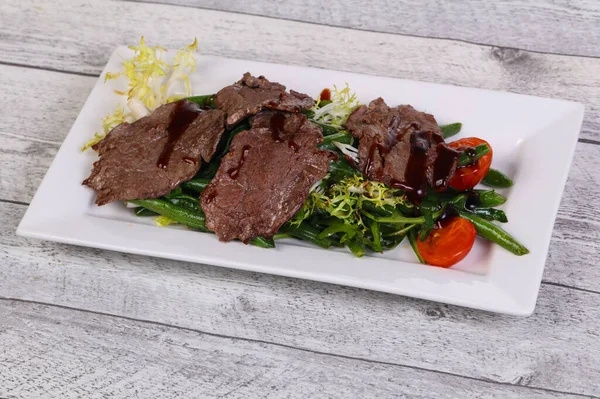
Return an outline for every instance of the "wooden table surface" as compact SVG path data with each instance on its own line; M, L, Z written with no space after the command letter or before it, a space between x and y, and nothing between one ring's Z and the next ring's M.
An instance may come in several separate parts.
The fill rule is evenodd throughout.
M600 397L600 3L595 0L508 0L484 3L477 1L326 1L164 0L159 3L123 1L5 1L0 2L0 398L194 398L425 397L429 398L512 397ZM536 311L530 318L518 318L346 287L31 240L15 236L15 228L114 47L136 42L142 34L151 43L177 48L198 36L201 53L318 67L567 99L585 103L586 115L555 226Z

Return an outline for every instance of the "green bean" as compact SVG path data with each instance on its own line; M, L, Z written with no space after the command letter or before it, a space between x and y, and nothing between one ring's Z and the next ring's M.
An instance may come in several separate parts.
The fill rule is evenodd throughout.
M367 212L363 209L362 213L369 218L377 222L384 223L420 224L421 225L426 223L426 216L412 217L407 217L400 214L396 212L394 215L387 217L378 217L371 214ZM435 211L431 213L431 220L436 221L443 213L443 209Z
M209 95L203 95L197 96L187 97L187 100L191 101L197 104L202 107L216 108L215 99L215 94L211 94Z
M199 198L194 196L189 195L182 192L181 193L175 194L174 195L170 194L166 195L165 198L172 201L172 200L177 199L184 200L197 203L199 202Z
M285 233L281 233L277 232L273 237L274 240L285 239L289 238L293 238L293 236L289 234Z
M135 215L141 217L147 217L156 216L159 214L150 210L140 206L140 207L135 208Z
M205 224L205 216L203 212L199 211L194 211L161 199L143 199L141 200L133 200L128 202L141 206L163 216L169 217L179 223L205 232L209 232ZM264 248L274 248L275 246L273 239L261 237L255 237L249 241L250 244Z
M250 126L247 121L244 121L240 123L228 133L227 141L226 142L223 149L219 151L221 157L225 156L229 151L231 143L235 136L243 131L251 129L250 128Z
M393 236L391 241L384 238L385 249L390 250L394 249L395 248L403 241L406 236L406 234L402 234L404 235L399 235L394 237Z
M480 144L475 147L472 155L468 151L464 151L460 156L458 166L466 166L473 163L491 151L490 147L486 144Z
M427 238L429 234L434 228L435 227L423 226L422 227L418 235L418 240L422 242L424 242Z
M307 116L308 119L314 122L313 119L315 115L315 112L311 109L306 110L302 111L303 114Z
M375 252L379 252L382 253L383 251L381 240L381 233L379 227L379 223L377 222L372 222L371 227L371 232L373 236L373 248L372 248Z
M474 208L471 212L485 219L490 221L494 221L494 220L499 222L504 223L508 222L508 220L505 213L501 210L496 209L492 208Z
M401 236L403 236L412 229L417 226L420 226L417 224L411 224L407 226L402 228L401 229L394 232L386 235L386 237Z
M489 208L497 206L506 203L506 198L493 190L473 190L479 197L479 203L478 207L483 208Z
M248 242L252 245L263 248L275 248L274 238L267 238L259 236L252 239Z
M348 133L344 131L339 132L331 135L325 136L323 142L318 145L318 148L322 150L335 150L338 148L332 143L335 141L344 144L352 144L354 138Z
M208 184L210 184L210 179L206 179L196 178L195 179L184 182L181 186L185 189L193 192L199 194L205 189Z
M417 243L417 234L415 230L410 230L408 233L408 238L411 246L414 252L420 263L425 264L427 263L425 261L419 252L418 250Z
M398 223L409 224L407 223L414 224L421 224L425 223L425 216L415 217L406 217L402 215L398 214L394 214L393 216L387 217L378 217L371 214L363 210L363 214L369 218L377 222L384 223Z
M350 225L345 223L341 221L334 221L330 226L326 228L318 234L317 239L324 239L330 237L335 234L342 233L347 234L348 238L352 238L358 231L358 227L355 225Z
M356 240L351 240L347 242L347 246L356 257L360 258L365 255L365 251L361 244Z
M490 169L486 175L481 182L483 184L492 187L503 188L507 188L513 186L513 181L507 176L503 173L495 169Z
M459 215L473 223L479 235L497 244L513 253L513 254L521 256L529 253L529 250L522 245L514 238L504 230L479 216L463 211L459 211Z
M462 123L453 123L451 124L439 126L444 139L446 139L455 135L459 133L462 127Z
M348 164L344 159L341 159L337 161L331 161L330 164L329 169L331 177L331 180L335 181L339 181L343 179L360 173L359 171Z
M160 199L142 199L140 200L133 200L129 202L143 207L164 216L166 216L184 225L204 231L208 231L205 224L205 215L200 212L195 212L189 209L174 204L168 201Z
M194 179L200 178L201 179L211 179L215 176L218 169L220 165L220 158L215 155L211 161L211 162L206 165L203 165L199 172Z
M172 203L195 212L202 212L200 205L199 199L191 197L192 198L179 197L168 200Z
M318 238L320 231L314 227L311 226L303 222L300 226L293 225L288 223L280 228L279 232L288 234L294 237L311 242L314 244L324 248L329 248L332 244L331 240L327 239L322 239Z
M379 207L374 204L370 201L363 201L362 204L363 209L367 210L370 213L379 217L390 217L394 215L394 211L390 209L385 207Z

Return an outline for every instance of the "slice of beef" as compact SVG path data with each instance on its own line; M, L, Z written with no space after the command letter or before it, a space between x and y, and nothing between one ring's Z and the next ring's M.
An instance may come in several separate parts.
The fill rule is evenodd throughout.
M380 97L367 105L358 108L349 117L345 127L359 140L359 169L370 179L380 181L392 186L403 188L417 201L425 195L427 183L437 190L444 190L455 171L460 153L446 146L435 118L429 114L418 111L409 105L402 105L395 108L391 108Z
M231 144L230 151L222 160L216 175L201 195L201 204L206 216L206 226L216 233L220 240L229 241L237 238L245 242L257 236L271 237L288 220L300 209L308 197L310 188L327 174L331 152L318 150L316 146L323 140L321 129L308 121L305 115L268 111L264 111L253 118L252 128L236 135Z
M225 112L218 110L203 111L194 103L185 99L158 107L153 113L131 124L124 122L116 127L99 143L92 147L99 152L100 159L94 163L92 174L82 183L97 191L96 204L101 205L118 200L128 200L160 197L170 192L182 182L193 178L201 166L201 159L208 162L214 154L225 126Z
M217 108L227 112L227 125L230 127L251 115L253 115L265 108L293 112L299 112L311 108L314 104L314 100L307 95L293 91L287 94L285 86L278 83L268 81L263 75L257 78L246 72L241 80L234 84L221 89L215 96L215 103Z

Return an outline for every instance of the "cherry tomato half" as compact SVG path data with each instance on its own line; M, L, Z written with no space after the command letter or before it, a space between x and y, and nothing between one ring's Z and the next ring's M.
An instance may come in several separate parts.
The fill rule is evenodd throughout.
M417 238L417 249L427 264L435 266L445 267L449 267L464 259L471 249L474 243L476 235L476 231L474 225L468 220L458 217L451 217L441 221L436 228L430 231L424 242Z
M476 147L477 145L486 144L490 147L490 151L486 154L477 160L474 164L458 168L455 174L449 182L450 186L460 191L469 190L476 186L485 176L488 172L492 162L493 152L490 145L486 141L479 138L471 137L473 138L465 138L452 142L448 143L448 146L455 149L462 149L470 147Z

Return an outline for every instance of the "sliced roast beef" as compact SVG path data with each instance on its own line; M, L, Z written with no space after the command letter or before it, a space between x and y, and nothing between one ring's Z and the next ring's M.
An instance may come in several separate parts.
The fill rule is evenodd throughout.
M215 96L215 103L217 108L227 112L227 125L232 126L249 116L253 115L265 108L293 112L299 112L303 110L311 108L314 104L314 100L307 95L290 90L290 93L286 92L286 87L278 83L268 81L265 77L261 76L257 78L252 76L247 72L239 82L221 89Z
M331 153L317 149L317 144L323 140L321 129L308 121L305 115L268 111L264 111L253 118L252 129L237 134L231 143L230 151L222 160L216 175L201 195L201 204L206 216L206 224L209 229L213 230L222 241L237 239L247 242L251 239L258 236L270 237L301 208L308 196L310 188L327 174Z
M101 205L117 200L128 200L159 197L170 192L182 182L191 179L199 170L202 159L208 162L214 154L225 126L225 113L220 110L202 110L194 103L185 99L158 107L153 113L131 124L124 122L116 127L99 143L92 147L99 152L100 159L94 163L91 175L82 183L97 191L96 204Z
M392 109L379 97L368 105L364 105L358 108L349 117L345 127L359 140L359 169L370 179L381 181L391 186L403 188L417 201L425 195L427 183L437 190L444 190L447 186L448 182L455 172L460 153L446 146L437 123L432 115L415 110L412 106L406 104Z

